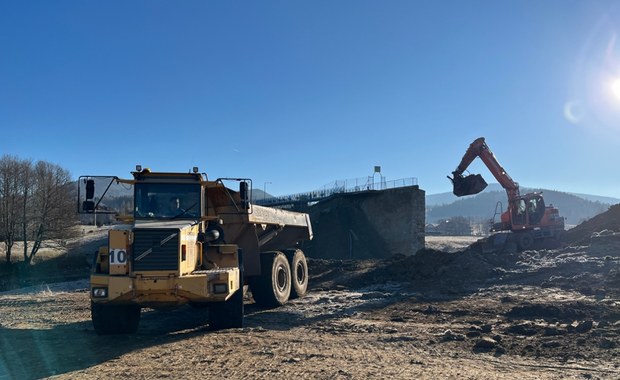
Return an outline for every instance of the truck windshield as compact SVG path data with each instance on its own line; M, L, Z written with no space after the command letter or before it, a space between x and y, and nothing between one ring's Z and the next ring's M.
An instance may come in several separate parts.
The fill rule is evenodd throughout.
M134 217L137 219L183 219L200 217L200 185L194 184L179 184L145 183L139 183L135 185L135 200Z

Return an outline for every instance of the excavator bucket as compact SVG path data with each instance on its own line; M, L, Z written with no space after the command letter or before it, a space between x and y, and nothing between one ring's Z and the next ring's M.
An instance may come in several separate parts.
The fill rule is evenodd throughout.
M453 184L453 194L459 197L469 195L477 194L484 190L488 185L486 181L484 180L480 174L472 174L465 177L456 174L452 180Z

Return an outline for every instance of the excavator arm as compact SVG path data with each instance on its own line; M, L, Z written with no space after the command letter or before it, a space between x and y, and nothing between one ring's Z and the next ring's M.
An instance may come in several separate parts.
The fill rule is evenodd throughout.
M457 197L476 194L487 188L487 184L480 174L472 174L464 177L463 174L474 160L478 157L482 160L496 179L507 192L509 201L513 200L519 197L519 185L513 180L499 163L485 142L485 138L481 137L472 142L463 157L456 170L452 172L453 177L448 177L453 183L453 192Z

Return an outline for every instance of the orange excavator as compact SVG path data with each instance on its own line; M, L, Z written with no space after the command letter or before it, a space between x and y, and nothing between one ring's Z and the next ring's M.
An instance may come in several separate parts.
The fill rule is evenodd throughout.
M548 239L557 240L559 235L564 231L564 218L559 215L559 210L551 205L546 207L542 194L537 192L520 195L519 186L499 163L482 136L471 143L456 170L452 172L453 177L447 177L453 182L453 193L458 197L477 194L486 188L487 184L480 174L462 175L477 156L482 160L506 192L508 197L508 206L506 211L501 213L500 221L496 223L493 218L491 232L508 231L512 232L519 250L525 250L533 247L536 242Z

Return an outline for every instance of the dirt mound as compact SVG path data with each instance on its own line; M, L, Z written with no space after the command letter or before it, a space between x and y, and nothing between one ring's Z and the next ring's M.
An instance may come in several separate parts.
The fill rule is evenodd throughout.
M328 289L340 286L345 288L356 289L374 284L403 283L425 293L466 294L491 286L498 286L518 284L522 286L539 286L546 289L555 288L578 292L585 296L603 297L618 293L620 286L620 270L617 256L599 254L610 250L598 249L595 255L588 249L577 249L580 247L567 247L559 249L503 252L485 252L472 245L466 250L454 252L447 252L430 249L421 249L414 256L396 255L384 260L311 260L309 264L311 280L315 287Z
M605 230L616 232L620 231L620 204L618 204L610 207L607 211L595 216L588 220L565 232L564 236L561 239L563 243L571 245L588 245L590 242L590 238L594 233L598 233Z
M312 260L310 266L313 279L320 283L332 285L336 284L352 288L357 288L374 284L393 282L415 283L416 286L440 289L451 293L463 291L477 286L491 279L500 276L509 268L513 268L520 259L514 254L506 254L482 253L477 250L470 249L456 252L447 252L430 249L421 249L414 256L396 255L384 260L363 260L359 261L345 260ZM355 266L354 272L350 271Z

